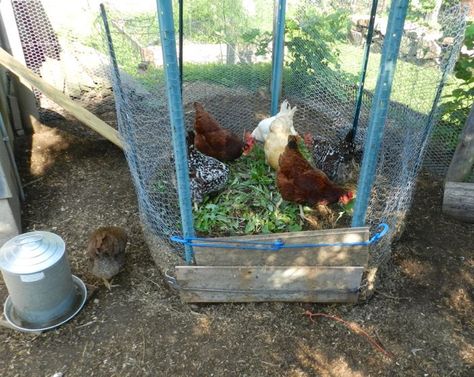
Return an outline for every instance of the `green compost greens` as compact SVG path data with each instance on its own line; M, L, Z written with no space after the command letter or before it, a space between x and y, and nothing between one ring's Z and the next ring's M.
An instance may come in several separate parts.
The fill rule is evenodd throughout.
M195 230L202 235L220 236L265 233L287 232L314 229L314 222L310 225L307 220L301 218L299 206L293 203L282 201L276 185L276 174L265 162L264 150L260 145L256 145L248 156L242 157L229 165L231 173L227 187L217 195L209 196L193 211ZM323 219L319 219L318 223L321 229L334 226L340 219L348 220L351 210L347 211L338 204L331 206L329 212L330 216ZM315 217L315 211L308 207L303 207L305 217L310 219Z

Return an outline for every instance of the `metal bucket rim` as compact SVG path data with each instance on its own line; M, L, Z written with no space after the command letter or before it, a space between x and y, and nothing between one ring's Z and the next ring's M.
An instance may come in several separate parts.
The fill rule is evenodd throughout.
M58 322L46 327L40 328L26 328L19 325L14 322L10 315L10 311L14 308L11 302L10 295L6 298L4 305L4 309L3 313L5 318L10 325L16 329L20 331L27 332L39 332L48 330L53 329L69 321L79 313L84 306L87 299L87 288L85 284L78 276L72 275L73 282L74 286L78 288L81 295L81 299L79 303L75 308L71 308L72 310L71 314L67 316L67 319L62 319Z

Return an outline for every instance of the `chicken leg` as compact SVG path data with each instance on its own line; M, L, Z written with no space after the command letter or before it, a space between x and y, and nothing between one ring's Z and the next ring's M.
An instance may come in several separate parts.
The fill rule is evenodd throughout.
M307 220L307 219L304 214L304 210L302 205L299 205L299 212L300 216L303 220Z
M112 284L113 279L110 279L110 281L104 278L102 278L104 284L106 288L110 291L115 287L119 287L121 285L115 284L117 285Z
M278 210L283 201L283 198L279 198L281 199L276 203L275 208L275 210Z

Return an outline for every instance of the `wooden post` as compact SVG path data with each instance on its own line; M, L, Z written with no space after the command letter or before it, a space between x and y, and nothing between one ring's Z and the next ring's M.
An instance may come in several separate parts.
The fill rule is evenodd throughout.
M446 182L464 182L471 172L474 164L474 105L473 103L470 113L468 117L458 145L454 154L446 176Z
M452 182L447 182L445 186L443 202L443 212L462 221L474 223L474 183Z

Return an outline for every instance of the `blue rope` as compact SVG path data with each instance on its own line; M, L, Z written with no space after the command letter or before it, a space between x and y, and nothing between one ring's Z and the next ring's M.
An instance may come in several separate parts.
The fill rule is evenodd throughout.
M377 243L381 238L385 236L389 229L389 227L385 222L378 225L378 232L373 235L368 241L356 242L319 243L293 244L287 245L280 239L271 242L259 241L232 240L226 241L206 238L192 237L184 238L180 236L170 236L171 241L194 247L209 247L227 249L252 250L274 251L278 251L282 249L290 249L318 247L344 247L367 246ZM234 244L244 245L240 246Z

